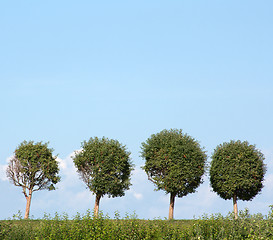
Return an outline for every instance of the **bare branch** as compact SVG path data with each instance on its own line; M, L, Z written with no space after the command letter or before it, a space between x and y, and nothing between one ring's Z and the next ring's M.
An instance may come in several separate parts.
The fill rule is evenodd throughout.
M28 187L27 184L26 178L22 172L22 167L20 163L16 157L14 156L10 161L10 163L7 168L6 173L7 177L10 181L12 183L16 186L27 187Z

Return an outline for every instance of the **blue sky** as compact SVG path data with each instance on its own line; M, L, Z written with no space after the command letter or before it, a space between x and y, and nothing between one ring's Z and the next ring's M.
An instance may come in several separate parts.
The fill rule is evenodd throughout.
M80 149L81 142L95 136L116 139L127 146L136 168L132 177L133 185L123 198L102 198L100 209L112 216L117 209L122 214L135 212L142 218L167 217L169 197L162 192L153 191L154 187L140 168L145 163L140 157L140 144L152 134L164 129L179 128L199 141L209 155L218 144L234 139L246 140L258 147L266 156L267 172L263 192L250 202L239 201L239 209L248 207L252 213L258 212L267 213L272 202L273 180L273 143L272 138L273 106L273 31L273 2L269 0L261 1L212 1L154 1L50 1L4 1L0 3L0 84L1 123L0 128L0 186L2 191L0 217L4 219L10 217L19 210L25 211L25 200L20 188L14 186L5 179L5 168L16 147L24 140L29 140L49 142L61 164L61 180L56 191L41 191L34 194L30 214L40 218L44 213L65 212L71 215L94 208L94 197L85 187L76 173L70 157L74 151ZM232 202L223 200L210 190L208 176L199 188L198 192L176 200L174 218L189 218L207 213L227 213L232 210Z

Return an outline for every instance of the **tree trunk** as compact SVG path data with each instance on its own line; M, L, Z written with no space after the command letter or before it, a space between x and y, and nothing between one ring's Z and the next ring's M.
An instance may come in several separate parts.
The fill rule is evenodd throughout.
M174 208L175 198L176 194L175 193L171 193L170 195L170 199L169 214L169 220L173 219L174 212Z
M101 197L101 195L96 194L95 203L94 212L94 216L97 217L98 217L99 208L99 204Z
M235 219L238 219L238 210L237 201L237 197L235 193L233 196L233 200L234 214Z
M26 205L26 209L24 219L28 219L29 217L30 207L32 195L32 190L29 190L29 195L27 196L26 194L26 198L27 202Z

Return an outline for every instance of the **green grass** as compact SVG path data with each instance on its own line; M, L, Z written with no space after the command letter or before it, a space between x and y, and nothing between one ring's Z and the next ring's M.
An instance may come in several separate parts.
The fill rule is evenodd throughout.
M235 220L232 214L224 217L219 214L209 216L205 215L197 219L191 220L145 220L137 219L136 214L121 219L118 212L113 220L106 216L101 215L96 219L89 210L85 215L78 214L71 219L65 214L61 215L56 213L53 218L45 214L43 219L29 220L21 220L20 214L14 216L13 220L4 220L0 221L0 239L94 239L191 239L273 239L273 207L266 216L260 214L250 215L247 209L240 212L239 219Z

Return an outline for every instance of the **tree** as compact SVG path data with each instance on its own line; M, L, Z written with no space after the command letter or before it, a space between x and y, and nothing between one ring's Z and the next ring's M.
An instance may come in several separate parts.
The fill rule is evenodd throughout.
M35 143L32 141L23 141L16 149L14 155L9 162L6 172L8 179L16 186L22 187L24 195L27 201L25 215L24 219L28 219L29 215L31 201L33 192L44 189L51 190L55 190L54 184L60 181L60 177L57 175L59 171L58 163L55 158L52 154L54 150L48 148L48 143L43 144L42 142Z
M210 170L210 181L212 189L222 198L226 200L233 199L234 213L236 220L238 217L238 211L237 200L251 200L261 191L266 170L264 163L264 156L260 151L256 149L254 145L250 145L247 141L242 142L240 141L231 141L228 143L224 143L217 146L212 155L212 158Z
M116 140L109 139L104 137L102 138L95 137L83 142L81 151L76 152L73 158L74 163L80 176L91 192L93 192L96 196L95 200L94 215L98 216L100 198L107 194L110 197L125 196L125 190L128 190L130 185L130 177L133 166L129 159L130 153L126 149L126 147L122 145Z
M156 185L156 190L163 190L166 194L170 193L169 219L173 219L175 197L182 197L195 192L197 187L201 184L203 175L205 170L206 155L204 151L196 140L186 134L182 133L182 130L174 129L169 130L164 130L156 134L150 135L152 136L142 143L142 147L141 156L146 160L143 168L148 175L148 179Z

